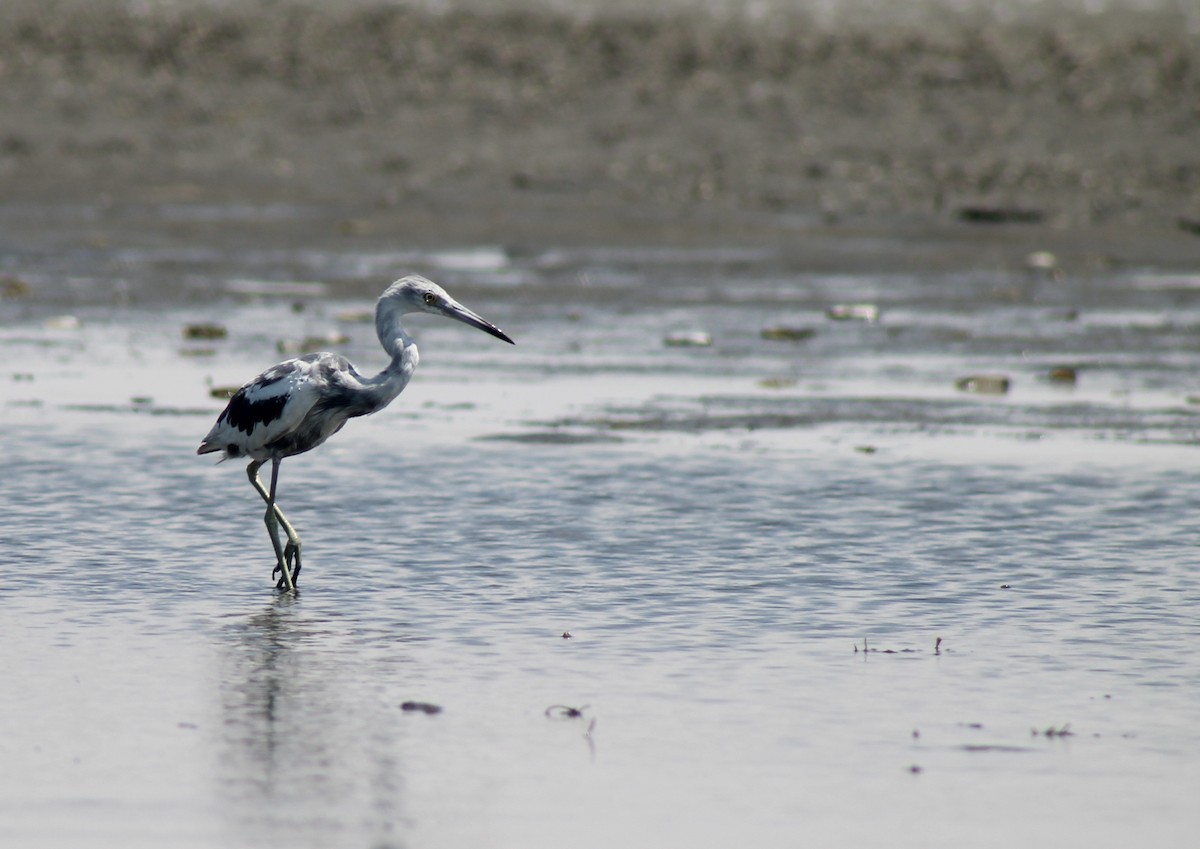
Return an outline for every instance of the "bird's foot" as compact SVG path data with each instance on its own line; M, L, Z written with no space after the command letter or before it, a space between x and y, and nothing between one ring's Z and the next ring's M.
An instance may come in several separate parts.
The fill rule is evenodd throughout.
M289 541L285 547L285 562L290 565L293 584L298 581L298 577L301 570L301 550L300 543Z
M275 565L272 574L272 578L279 577L276 585L278 589L289 589L288 581L284 574L285 568L291 577L291 587L295 588L301 568L300 546L299 542L288 541L284 548L284 561Z
M272 572L272 578L279 576L275 587L279 590L285 590L294 589L296 584L296 580L299 570L298 562L296 567L290 569L285 565L277 563Z

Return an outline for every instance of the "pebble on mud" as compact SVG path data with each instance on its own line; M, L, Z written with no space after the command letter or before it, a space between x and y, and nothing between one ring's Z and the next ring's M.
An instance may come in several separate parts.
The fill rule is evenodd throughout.
M1001 395L1008 393L1011 383L1010 378L1003 375L973 375L960 378L955 381L955 386L959 390L976 394Z

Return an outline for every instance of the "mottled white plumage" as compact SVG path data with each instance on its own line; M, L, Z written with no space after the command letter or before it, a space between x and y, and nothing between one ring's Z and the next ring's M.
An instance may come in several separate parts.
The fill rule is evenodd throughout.
M417 346L401 324L402 315L415 312L427 312L459 320L512 344L509 336L451 298L441 287L418 275L409 275L391 284L377 300L376 329L380 341L392 360L380 374L364 378L346 358L328 351L290 359L268 369L235 393L198 449L199 454L222 452L225 458L249 457L247 476L268 505L265 520L276 554L279 588L293 589L300 570L300 538L274 501L279 465L282 458L312 450L342 428L350 418L371 414L388 405L405 388L419 361ZM268 460L273 464L270 489L264 488L257 471ZM282 524L289 542L281 548L276 523Z

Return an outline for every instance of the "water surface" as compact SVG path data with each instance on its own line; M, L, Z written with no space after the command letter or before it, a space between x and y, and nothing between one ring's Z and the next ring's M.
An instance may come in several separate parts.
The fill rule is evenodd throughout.
M416 249L383 256L318 248L290 255L170 247L102 252L98 264L47 253L9 261L36 286L73 269L88 285L2 301L0 616L0 837L20 846L611 846L616 845L1187 846L1200 823L1200 688L1195 465L1196 277L1135 268L1049 278L1025 271L815 274L770 251ZM447 321L414 320L423 353L419 376L391 409L351 424L319 451L284 462L279 497L306 542L299 594L274 593L260 503L236 462L216 466L193 451L222 405L208 390L242 382L315 334L366 367L383 365L371 326L356 319L397 266L422 268L519 341L515 349ZM964 393L954 381L980 373L1010 378L1003 395ZM825 312L836 303L874 303L878 321L831 321ZM185 340L184 326L220 322L226 339ZM799 342L764 338L764 328L812 330ZM665 345L675 333L708 334L711 345ZM433 716L401 707L414 700L443 708ZM1051 381L1050 369L1070 366L1075 382Z

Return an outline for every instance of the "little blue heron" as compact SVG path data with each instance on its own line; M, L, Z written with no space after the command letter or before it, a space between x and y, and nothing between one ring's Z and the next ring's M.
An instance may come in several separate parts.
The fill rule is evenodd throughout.
M248 457L247 476L268 507L264 518L276 556L277 589L294 590L301 568L301 539L276 503L276 487L281 459L311 450L339 431L350 418L371 414L384 408L404 390L420 360L417 346L400 321L406 313L425 312L456 319L514 345L512 338L453 299L438 285L419 275L409 275L389 285L377 302L375 320L377 336L392 362L374 377L363 377L345 357L327 352L306 355L277 364L237 390L196 452L200 454L224 452L224 459ZM268 460L272 463L270 488L264 487L258 472ZM281 524L289 541L282 547L277 529Z

